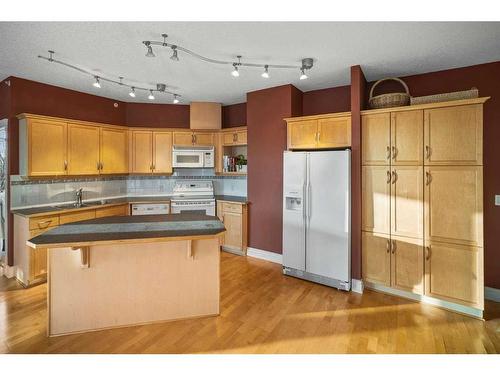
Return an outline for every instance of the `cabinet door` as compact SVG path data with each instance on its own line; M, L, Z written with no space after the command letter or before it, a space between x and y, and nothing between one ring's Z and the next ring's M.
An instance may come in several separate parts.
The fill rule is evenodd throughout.
M91 209L92 210L85 210L79 211L60 214L60 224L62 225L68 223L93 219L95 219L96 215L95 210Z
M99 133L100 129L98 127L68 123L68 174L73 175L90 175L99 173Z
M392 170L391 180L392 184L391 189L391 235L406 236L416 238L423 238L423 167L415 166L394 166Z
M316 148L317 144L317 134L318 120L305 120L303 121L299 121L289 122L287 126L288 136L288 149L301 149Z
M31 176L42 176L63 175L67 174L67 124L63 122L43 120L28 120L28 174Z
M168 132L153 132L153 173L161 174L164 173L172 173L172 133Z
M47 273L47 248L40 249L36 249L30 248L30 281L40 278L45 277Z
M389 167L383 166L362 166L362 230L388 234L390 233L390 190L391 186L390 181L391 177Z
M390 113L383 113L381 114L371 114L362 116L362 165L390 165Z
M391 147L392 165L423 165L423 110L416 111L407 111L391 113Z
M318 119L318 148L326 148L347 147L351 146L351 122L350 117L347 118L344 117L340 118Z
M232 132L226 132L222 133L222 144L226 146L229 146L235 144L236 140L236 134L238 133Z
M132 173L152 173L152 156L153 152L152 135L152 131L133 131L132 134Z
M424 213L425 223L425 236L427 240L483 247L483 200L482 167L464 166L434 166L425 168L425 189L424 193L425 199Z
M391 273L390 264L391 260L389 236L384 234L362 232L362 269L363 279L366 281L390 286L390 279Z
M102 128L101 131L101 149L100 147L101 155L100 159L101 161L101 173L107 174L120 173L128 173L128 131L120 129Z
M425 164L430 165L482 165L482 105L470 105L454 107L425 110L425 127L424 140Z
M428 242L425 248L425 294L434 297L483 309L484 305L483 284L483 248L444 243Z
M128 216L129 214L129 206L130 205L127 204L123 205L100 208L96 209L95 213L95 217L97 218L115 216Z
M217 201L216 204L216 214L218 217L220 221L224 222L224 215L223 206L223 202L219 201ZM220 241L220 245L224 245L224 237L226 236L223 236Z
M192 145L194 141L193 134L194 133L188 132L174 132L173 135L173 144L176 145L188 145L188 146Z
M212 133L198 133L198 132L194 134L194 143L197 145L213 146L214 144L214 134Z
M246 145L247 143L247 131L245 130L243 131L239 131L235 133L236 135L235 139L237 144L240 145Z
M224 245L227 246L239 249L242 249L242 214L225 211L223 213L223 220L222 220L227 231L225 232L224 241Z
M423 240L404 237L391 236L391 286L395 288L419 294L423 294L424 276L424 267L423 262L424 258L423 249Z

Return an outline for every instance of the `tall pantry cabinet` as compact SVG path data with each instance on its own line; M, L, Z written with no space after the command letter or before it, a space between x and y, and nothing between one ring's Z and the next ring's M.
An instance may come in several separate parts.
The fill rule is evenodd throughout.
M362 116L362 266L363 278L367 285L373 284L435 298L480 310L484 309L483 292L483 225L482 108L487 98L476 99L383 110L363 111Z

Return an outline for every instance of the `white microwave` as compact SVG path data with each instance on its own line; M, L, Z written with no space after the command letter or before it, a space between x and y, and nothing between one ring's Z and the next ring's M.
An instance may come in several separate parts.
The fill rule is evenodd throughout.
M202 147L204 146L173 146L173 168L214 168L214 147L212 146Z

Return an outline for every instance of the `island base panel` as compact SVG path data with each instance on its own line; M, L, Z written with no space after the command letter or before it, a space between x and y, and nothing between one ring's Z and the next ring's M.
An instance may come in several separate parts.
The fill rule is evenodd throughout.
M65 248L49 249L48 312L48 332L50 336L147 323L196 317L217 315L219 311L219 239L215 237L201 240L102 245L89 247L89 268L82 267L80 250Z

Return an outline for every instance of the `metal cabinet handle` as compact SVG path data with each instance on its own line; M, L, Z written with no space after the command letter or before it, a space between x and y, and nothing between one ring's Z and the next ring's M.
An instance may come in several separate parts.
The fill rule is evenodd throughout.
M392 254L395 254L396 248L396 241L394 240L390 241L392 242L391 246L392 252Z
M389 253L390 253L390 249L391 245L390 246L390 241L391 240L387 239L386 246L386 252Z
M426 185L429 185L431 183L432 179L432 177L429 171L426 171Z
M394 146L392 146L392 159L395 160L398 152L397 153L397 148Z
M318 137L317 141L320 142L321 133L319 130L317 134L318 136Z
M386 149L387 154L386 157L388 159L390 159L391 155L391 150L390 146L387 146Z
M398 176L396 171L395 169L392 173L392 183L395 184L397 180Z
M68 163L66 159L64 162L64 170L66 171L68 168Z
M429 260L431 256L431 246L429 245L430 246L426 246L426 258L424 259Z
M100 163L98 162L97 161L96 166L96 167L99 172L100 168Z
M387 181L385 181L389 184L391 181L391 173L388 169L387 174Z
M426 145L425 148L425 153L426 159L428 159L429 161L431 153L431 149L430 146Z
M233 133L233 142L237 142L238 137L237 133Z
M103 164L101 161L100 166L101 172L103 169Z
M40 229L44 229L48 227L52 221L53 220L45 220L47 221L38 222L37 224L39 228ZM45 225L46 224L48 225Z

